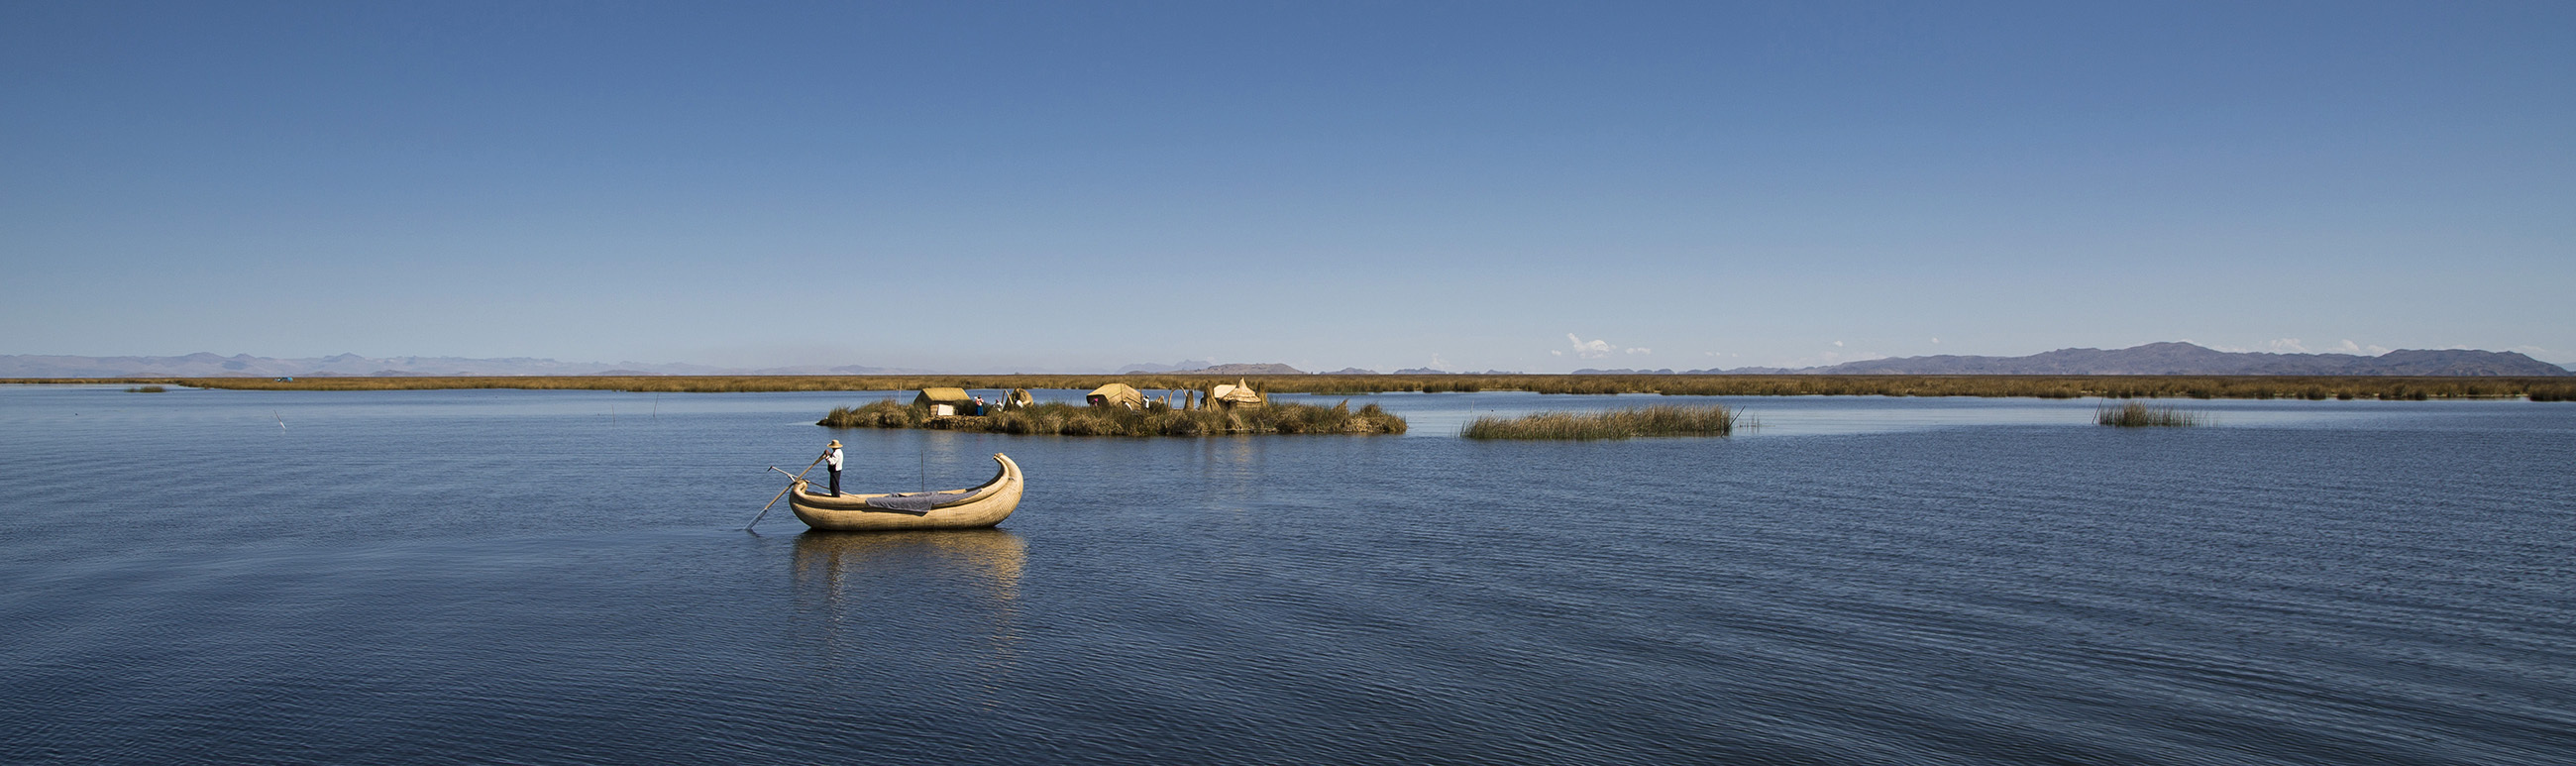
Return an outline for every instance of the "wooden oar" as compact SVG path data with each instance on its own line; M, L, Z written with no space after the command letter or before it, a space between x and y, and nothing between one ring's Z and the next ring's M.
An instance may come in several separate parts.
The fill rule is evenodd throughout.
M819 457L803 471L791 477L791 483L769 502L751 522L744 529L749 532L765 515L768 510L794 488L796 481L802 480L804 473L808 473L814 466L819 464L825 458ZM784 471L772 466L768 469L785 474Z

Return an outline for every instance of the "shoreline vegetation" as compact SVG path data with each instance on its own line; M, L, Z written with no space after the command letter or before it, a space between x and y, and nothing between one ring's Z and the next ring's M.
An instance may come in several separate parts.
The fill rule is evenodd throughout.
M2096 418L2099 425L2119 427L2186 427L2204 425L2208 421L2204 415L2168 405L2149 405L2135 400L2120 404L2106 403L2097 408Z
M1737 419L1736 411L1721 405L1694 406L1654 405L1643 407L1584 413L1554 411L1533 413L1515 418L1479 417L1461 430L1460 436L1467 439L1612 440L1639 437L1683 436L1730 436Z
M1180 409L1155 401L1138 410L1119 406L1082 406L1060 403L1043 403L982 416L934 415L925 407L910 406L888 398L858 407L837 407L816 424L832 428L930 429L1032 435L1103 436L1198 436L1244 434L1404 434L1408 426L1405 420L1371 403L1353 411L1346 401L1332 407L1274 402L1255 407Z
M1632 394L1758 396L1836 395L2023 397L2037 398L2352 399L2403 400L2528 398L2533 401L2576 401L2576 379L2549 377L1869 375L1320 375L1249 376L1254 387L1266 393L1345 395L1400 392L1520 391L1547 394ZM1111 381L1147 390L1206 389L1244 376L1130 374L1120 375L733 376L459 376L244 378L164 378L0 379L5 384L155 384L238 390L326 390L549 389L684 393L705 392L906 391L932 387L975 389L1091 389Z

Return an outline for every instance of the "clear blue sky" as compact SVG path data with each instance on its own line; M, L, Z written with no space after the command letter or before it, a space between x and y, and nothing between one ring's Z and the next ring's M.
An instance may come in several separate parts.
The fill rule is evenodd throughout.
M1832 3L1780 3L480 3L12 2L0 11L0 353L517 356L731 365L854 364L982 371L1099 369L1188 358L1338 368L1564 371L1582 367L1740 367L1944 353L2007 355L2174 340L2250 350L2476 347L2576 362L2576 2Z

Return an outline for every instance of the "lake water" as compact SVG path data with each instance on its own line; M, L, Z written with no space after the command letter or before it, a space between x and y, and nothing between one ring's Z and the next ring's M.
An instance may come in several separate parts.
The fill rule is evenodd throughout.
M1474 416L1690 400L1493 393L1364 396L1413 421L1406 437L1077 438L818 429L822 412L885 394L648 394L560 391L126 393L116 387L0 387L0 759L9 763L949 763L2576 764L2576 403L2185 401L2217 424L2177 430L2094 427L2091 401L1820 397L1728 399L1762 424L1732 437L1577 443L1472 443L1453 435ZM746 522L829 437L851 445L850 489L909 490L976 484L1007 451L1030 477L1024 504L1000 530L860 536L808 534L780 507L748 535Z

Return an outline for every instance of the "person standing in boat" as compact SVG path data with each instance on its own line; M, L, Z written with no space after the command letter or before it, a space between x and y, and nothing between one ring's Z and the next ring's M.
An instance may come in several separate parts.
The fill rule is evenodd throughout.
M844 462L842 444L835 439L830 441L822 457L828 468L829 482L829 495L835 497L840 496L839 485Z

